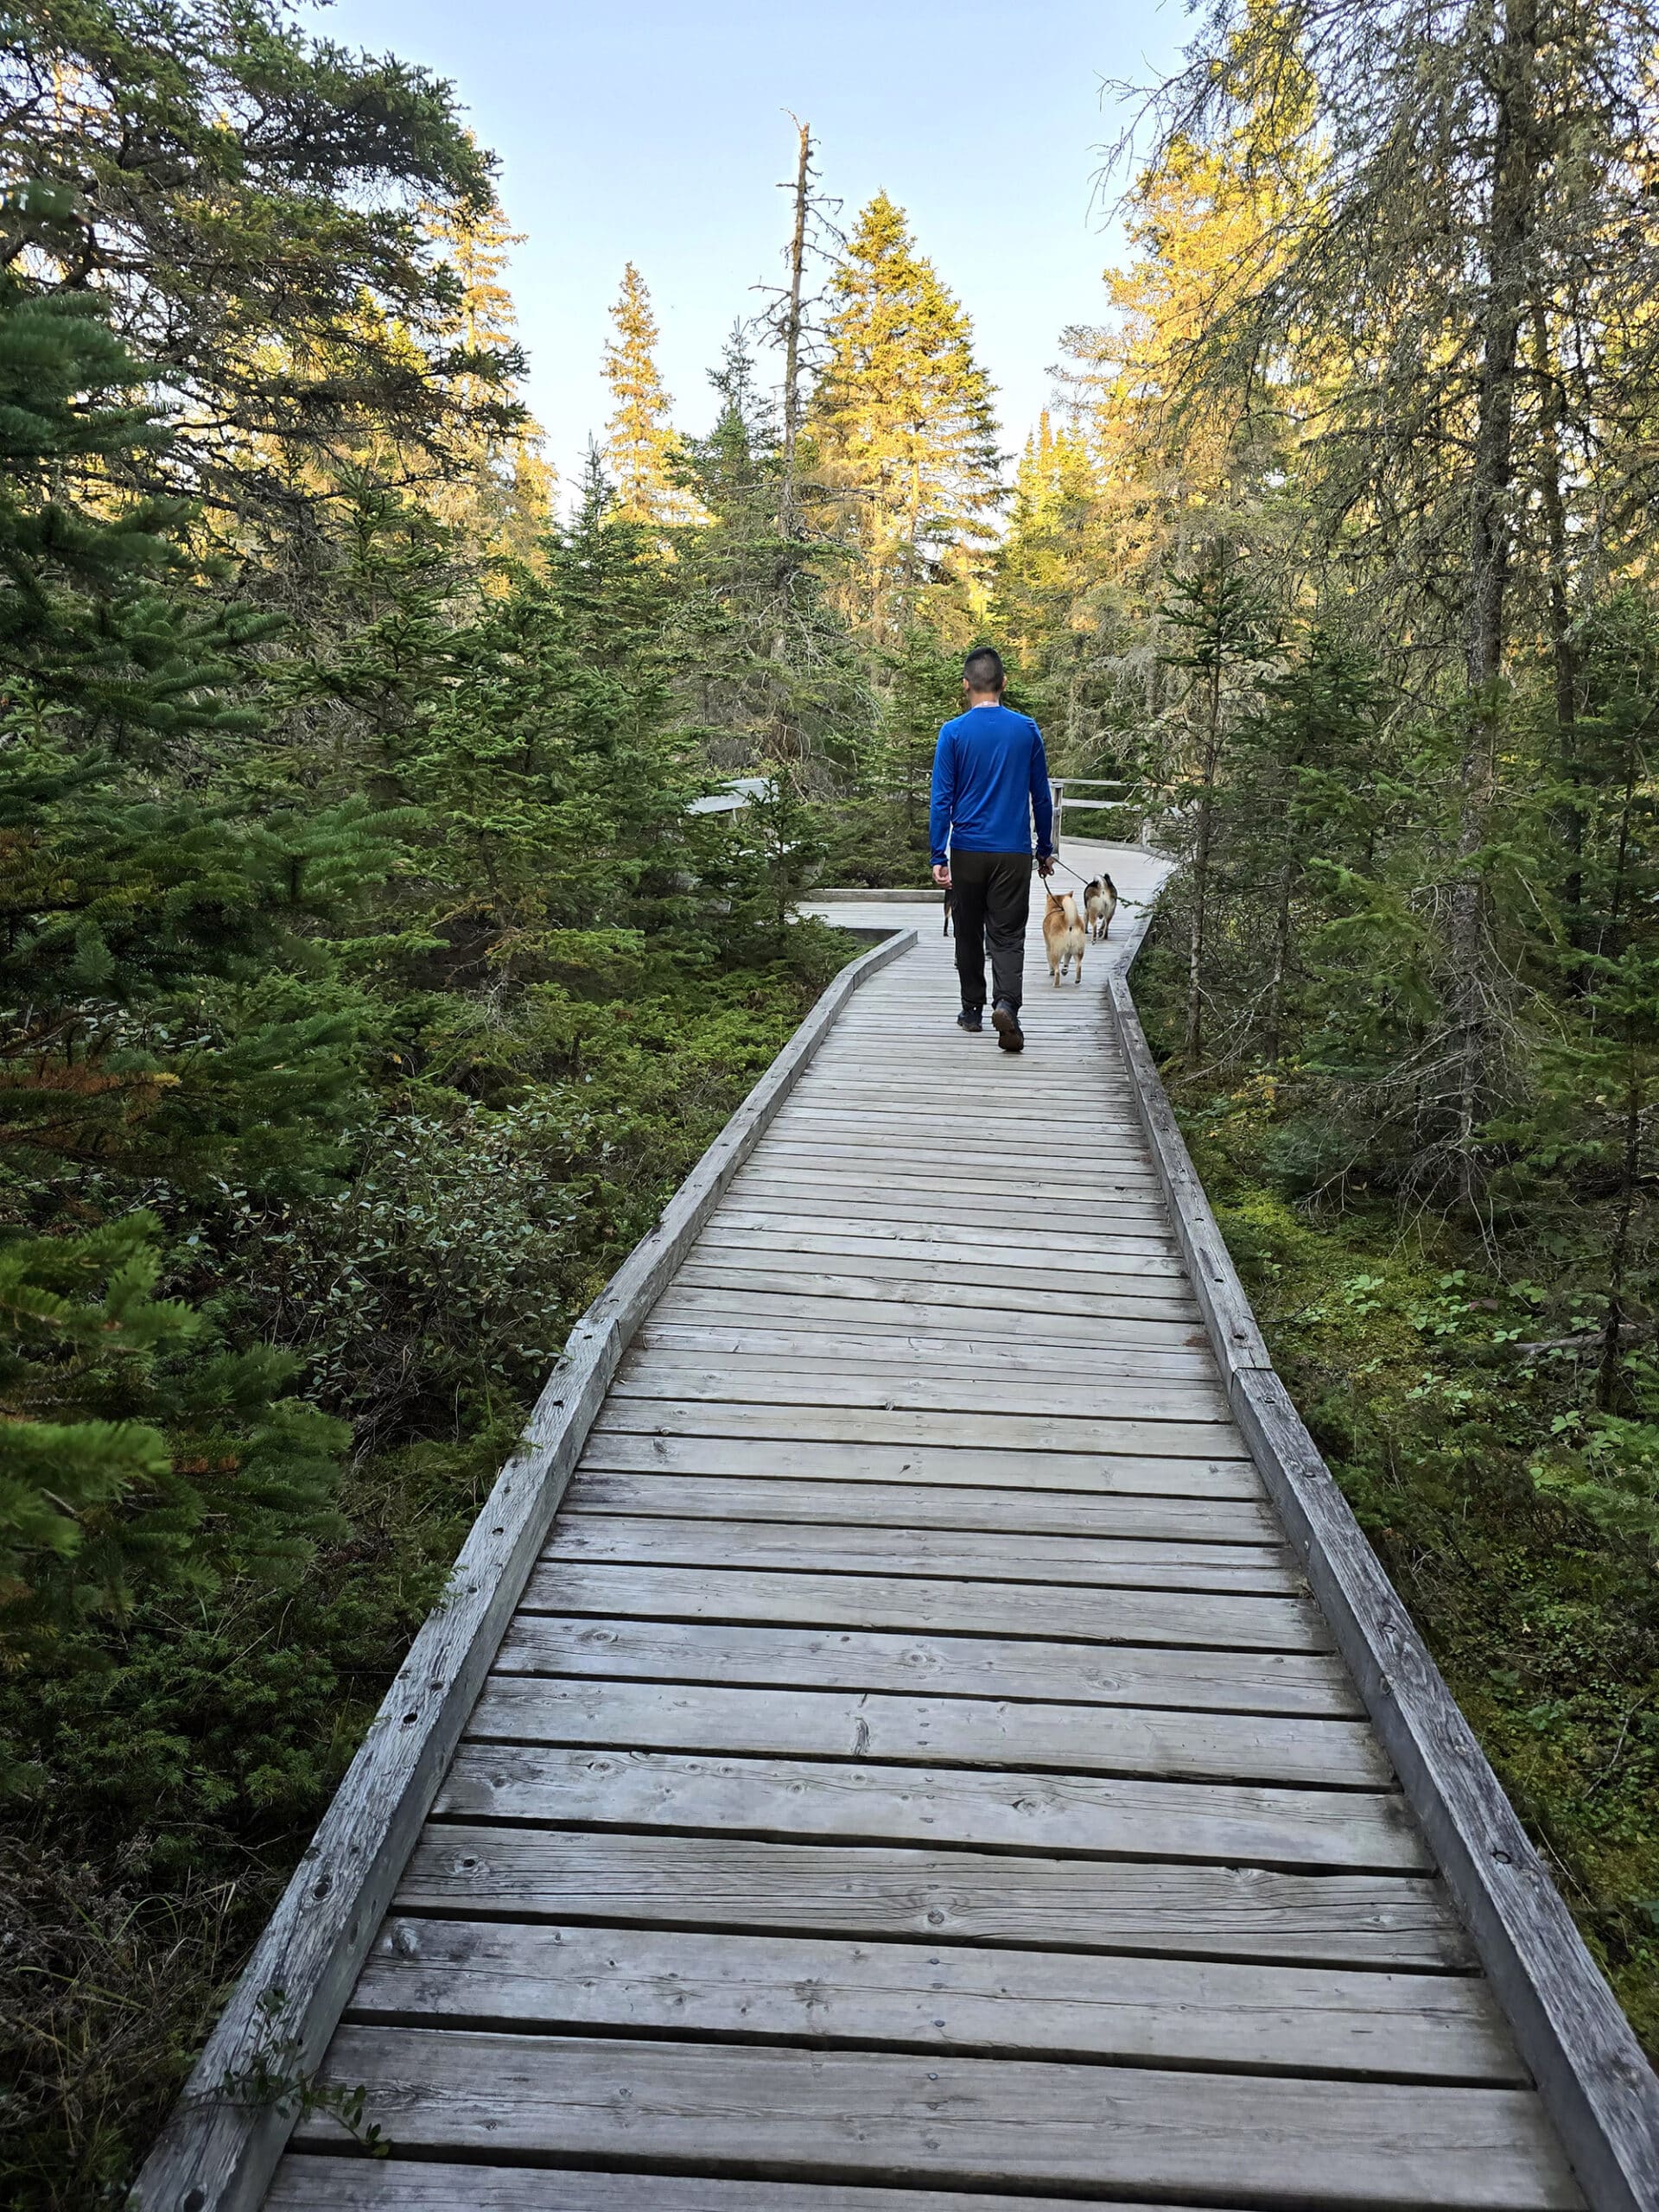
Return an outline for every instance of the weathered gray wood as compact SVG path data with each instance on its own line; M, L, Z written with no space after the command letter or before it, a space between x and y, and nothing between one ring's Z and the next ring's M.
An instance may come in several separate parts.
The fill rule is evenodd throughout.
M1282 1532L1265 1502L1133 1496L1086 1497L1030 1490L845 1483L812 1478L707 1477L693 1484L658 1473L599 1472L586 1460L561 1510L566 1517L600 1513L691 1516L716 1520L859 1523L870 1528L946 1529L1060 1533L1074 1537L1140 1538L1185 1542L1283 1545Z
M1029 1460L1010 1452L957 1446L912 1446L597 1431L591 1434L582 1464L594 1469L760 1477L779 1479L826 1478L839 1481L1029 1489L1058 1496L1145 1497L1255 1500L1264 1495L1254 1463L1243 1458L1046 1453Z
M718 1828L762 1837L962 1846L1052 1854L1137 1857L1374 1873L1428 1872L1430 1859L1398 1795L1029 1772L982 1773L965 1769L462 1742L435 1807L441 1818L588 1822L698 1830Z
M1007 1312L1028 1323L1034 1316L1030 1288L1009 1276L1029 1271L995 1271L984 1283L967 1281L957 1267L941 1276L891 1260L827 1270L819 1258L779 1252L725 1253L710 1250L693 1254L677 1278L680 1287L763 1290L780 1297L832 1297L844 1301L883 1300L921 1306L935 1316L958 1310L974 1316ZM1178 1328L1189 1334L1199 1323L1196 1302L1177 1290L1152 1292L1135 1286L1104 1290L1071 1284L1062 1307L1048 1317L1057 1340L1075 1324L1080 1330L1105 1319L1145 1331Z
M931 1166L893 1160L884 1155L879 1181L881 1188L931 1192L944 1191L977 1196L1030 1198L1033 1185L1031 1172L1003 1165L976 1171L940 1162ZM1161 1189L1149 1164L1109 1166L1092 1160L1069 1173L1052 1160L1042 1173L1042 1193L1068 1204L1074 1198L1126 1203L1161 1203ZM814 1144L794 1144L775 1135L756 1147L745 1174L778 1177L810 1176L818 1182L867 1190L873 1181L868 1160L853 1154L832 1155Z
M365 2115L410 2151L467 2149L496 2155L736 2164L760 2174L933 2180L966 2188L999 2183L1228 2195L1286 2205L1421 2206L1443 2212L1578 2212L1582 2201L1530 2091L1344 2082L1055 2063L721 2045L348 2025L329 2055L328 2078L366 2088ZM318 2113L300 2123L301 2138L328 2145L340 2141L339 2122Z
M1031 1293L1048 1298L1065 1312L1098 1313L1101 1300L1135 1299L1140 1311L1184 1319L1192 1307L1185 1278L1164 1261L1157 1272L1126 1262L1118 1270L1091 1269L1068 1281L1059 1298L1053 1272L1040 1262L1040 1242L1033 1243L1030 1265L996 1259L968 1249L947 1255L933 1244L906 1240L791 1234L785 1240L774 1233L712 1224L695 1249L697 1268L755 1266L811 1276L857 1274L988 1286L1004 1294L1020 1293L1020 1302L1029 1306Z
M1001 1240L1009 1232L1057 1230L1071 1238L1154 1237L1167 1249L1162 1211L1140 1198L1069 1195L1062 1203L1052 1192L1037 1196L906 1188L884 1182L880 1187L833 1182L809 1175L784 1175L771 1172L741 1177L731 1193L734 1205L755 1212L824 1216L843 1220L875 1221L925 1233L935 1224L994 1231Z
M788 1360L774 1356L724 1355L715 1360L665 1351L636 1352L626 1360L611 1384L613 1399L656 1399L678 1403L766 1404L789 1407L887 1409L898 1403L910 1409L965 1414L970 1422L982 1405L1001 1416L1055 1414L1087 1421L1128 1418L1231 1422L1231 1409L1218 1383L1185 1377L1136 1380L1117 1375L1093 1382L1081 1370L1076 1377L1014 1370L973 1385L949 1369L941 1374L924 1365L887 1366L872 1372L850 1371L842 1364Z
M488 1680L468 1722L468 1735L477 1741L738 1754L751 1757L941 1764L1094 1775L1142 1775L1195 1780L1376 1790L1391 1788L1393 1777L1367 1723L1327 1719L1041 1703L1003 1697L929 1697L871 1691L550 1677L502 1672Z
M519 1919L551 1918L813 1933L929 1943L1037 1947L1091 1953L1112 1951L1457 1973L1473 1962L1468 1939L1438 1881L1395 1875L1304 1874L1248 1867L758 1840L739 1835L518 1827L443 1821L429 1825L412 1856L397 1900L400 1910Z
M800 1406L634 1397L618 1394L608 1397L594 1427L603 1432L814 1440L817 1441L1001 1448L1009 1452L1183 1457L1249 1456L1236 1431L1220 1421L1072 1419L1051 1414L950 1414L943 1411Z
M785 1240L797 1250L872 1247L900 1256L925 1256L931 1266L948 1267L957 1253L1022 1255L1027 1240L1022 1231L1001 1229L994 1233L966 1224L917 1221L912 1229L898 1223L889 1228L836 1212L832 1205L816 1211L766 1211L728 1200L710 1228L723 1237L753 1236ZM1061 1228L1033 1211L1032 1249L1048 1254L1049 1295L1063 1301L1067 1274L1132 1274L1140 1279L1183 1280L1173 1238L1164 1231L1143 1235L1104 1231L1086 1236Z
M963 1370L979 1374L1023 1373L1039 1379L1131 1375L1164 1382L1184 1376L1213 1384L1217 1372L1207 1346L1125 1344L1103 1346L1046 1342L1034 1336L1001 1341L995 1332L969 1337L933 1334L913 1324L907 1332L887 1329L862 1333L816 1325L811 1317L791 1311L786 1328L753 1323L672 1318L681 1310L663 1300L634 1340L636 1350L680 1357L772 1358L794 1366L830 1363L844 1372L851 1361L877 1373L891 1367Z
M522 1603L530 1611L613 1618L660 1618L1016 1637L1023 1635L1103 1643L1135 1643L1195 1648L1319 1651L1331 1649L1330 1635L1313 1603L1301 1598L1184 1592L860 1575L570 1562L539 1565L530 1577Z
M661 2175L549 2171L427 2160L377 2160L315 2152L288 2158L280 2167L267 2202L270 2212L1010 2212L1007 2197L849 2186L813 2181L803 2185ZM1017 2212L1075 2212L1075 2202L1020 2196ZM1119 2205L1116 2212L1154 2212L1153 2207Z
M1161 1540L819 1523L722 1521L692 1516L562 1516L550 1532L543 1556L551 1561L863 1573L1089 1586L1217 1591L1268 1595L1298 1594L1302 1588L1282 1545L1188 1544Z
M1156 1071L1135 1009L1125 971L1112 975L1107 990L1119 1046L1135 1084L1136 1103L1180 1244L1187 1274L1196 1293L1225 1375L1242 1369L1266 1370L1270 1364L1266 1347Z
M1124 1957L1101 1959L1027 1950L856 1943L835 1939L446 1921L395 1915L380 1933L351 2001L352 2018L518 2026L583 2033L597 2029L809 2041L820 2046L897 2047L1338 2075L1529 2085L1485 1985L1453 1977Z
M248 2212L262 2197L290 2120L281 2102L250 2102L241 2087L252 2071L302 2072L317 2063L383 1912L622 1351L771 1120L777 1115L849 994L914 940L898 936L841 972L664 1210L664 1215L578 1322L530 1419L523 1444L501 1472L454 1567L445 1598L424 1624L207 2042L175 2112L143 2166L130 2200L136 2212Z
M1144 1188L1157 1179L1144 1145L1135 1153L1089 1153L1089 1161L1069 1164L1039 1144L995 1146L988 1149L965 1141L960 1153L948 1144L893 1144L892 1139L860 1145L843 1123L842 1141L806 1133L793 1134L779 1121L771 1138L754 1150L754 1159L764 1166L783 1161L810 1161L824 1168L869 1174L880 1160L880 1171L950 1182L959 1174L1038 1189L1049 1176L1062 1188Z
M1035 1639L886 1634L841 1628L812 1630L648 1620L599 1621L519 1613L496 1656L499 1672L709 1682L1025 1700L1354 1719L1363 1710L1341 1665L1330 1655L1197 1651L1175 1648L1103 1647Z

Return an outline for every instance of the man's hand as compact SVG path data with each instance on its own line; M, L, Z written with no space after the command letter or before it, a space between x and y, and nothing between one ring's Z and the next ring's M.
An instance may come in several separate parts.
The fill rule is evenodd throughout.
M934 883L941 888L949 889L951 886L951 877L948 862L942 864L933 864L931 871Z
M1051 876L1056 865L1056 857L1052 854L1039 856L1037 861L1038 871L1040 877L1046 880Z

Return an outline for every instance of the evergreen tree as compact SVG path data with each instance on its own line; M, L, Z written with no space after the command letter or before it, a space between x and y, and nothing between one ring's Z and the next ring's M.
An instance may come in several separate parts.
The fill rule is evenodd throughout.
M929 586L944 579L961 582L979 574L994 535L992 517L1004 497L991 385L974 357L970 319L915 246L903 212L882 192L864 208L834 280L827 334L830 353L813 400L812 423L823 480L836 503L840 530L859 550L862 564L846 594L857 615L883 645L895 641L919 608Z
M1189 909L1185 1051L1189 1065L1197 1068L1202 1055L1211 853L1217 784L1230 695L1242 671L1263 659L1269 649L1262 599L1227 540L1211 539L1193 567L1173 574L1162 618L1173 639L1161 655L1166 664L1189 671L1190 758L1183 795L1188 810Z
M721 410L708 437L685 441L680 479L707 522L677 532L673 632L684 648L683 702L690 720L704 727L709 765L729 770L764 761L816 766L816 773L855 772L868 745L874 713L869 679L844 625L830 605L830 582L839 563L835 546L789 520L794 512L780 489L791 464L776 411L756 389L753 359L740 327L711 377Z
M427 213L426 225L460 287L454 317L454 391L463 414L448 450L462 466L427 495L426 504L480 553L500 550L520 559L533 558L537 543L550 518L555 473L541 452L542 431L525 410L506 419L495 400L518 402L518 387L526 363L516 334L516 312L505 279L511 250L524 240L511 229L498 202L480 213L472 202L435 203Z
M8 693L0 729L0 983L7 1011L0 1038L0 1637L67 1631L87 1610L124 1608L135 1580L207 1583L227 1560L242 1572L291 1571L325 1527L341 1431L286 1395L296 1362L270 1350L226 1351L216 1329L175 1299L156 1299L161 1223L121 1206L135 1173L185 1186L227 1173L295 1192L324 1172L354 1080L354 1027L342 1007L331 1007L322 965L291 934L296 921L331 912L385 866L387 849L359 804L309 817L251 819L232 804L156 791L206 748L232 747L249 732L250 649L270 627L213 605L178 543L178 503L86 504L67 495L78 470L166 448L156 423L118 397L140 375L89 296L34 293L12 275L0 287L0 650ZM92 1172L71 1204L62 1177L69 1167Z
M605 350L602 369L613 402L604 453L619 495L616 511L619 520L658 528L689 518L684 496L677 477L680 442L670 423L671 397L663 387L654 358L658 330L645 282L632 262L625 267L620 295L609 311L616 335Z
M98 290L119 334L182 403L166 446L126 456L123 469L147 489L188 493L236 545L289 541L300 517L321 527L315 507L371 437L412 477L442 470L448 436L466 421L510 427L517 413L486 360L454 345L459 281L435 253L419 208L435 203L477 221L493 205L490 165L460 126L449 88L422 70L307 38L276 0L192 0L159 10L144 0L32 0L0 25L0 157L15 188L3 211L4 260L47 289Z

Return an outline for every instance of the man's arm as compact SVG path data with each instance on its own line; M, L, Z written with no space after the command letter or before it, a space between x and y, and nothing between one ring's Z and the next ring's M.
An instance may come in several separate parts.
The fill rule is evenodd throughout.
M946 730L942 729L936 747L931 774L930 822L931 859L936 874L948 866L949 836L953 817L956 785L956 767L953 741Z
M1039 861L1052 857L1052 803L1045 748L1040 731L1033 725L1030 775L1030 798L1036 829L1036 851Z

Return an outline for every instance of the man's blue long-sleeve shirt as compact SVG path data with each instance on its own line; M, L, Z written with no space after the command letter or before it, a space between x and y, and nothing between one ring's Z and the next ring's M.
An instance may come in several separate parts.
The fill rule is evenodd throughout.
M933 863L944 864L950 849L1006 853L1029 850L1034 814L1039 858L1052 852L1052 802L1043 740L1035 721L999 704L975 706L946 723L940 729L932 769L930 840Z

